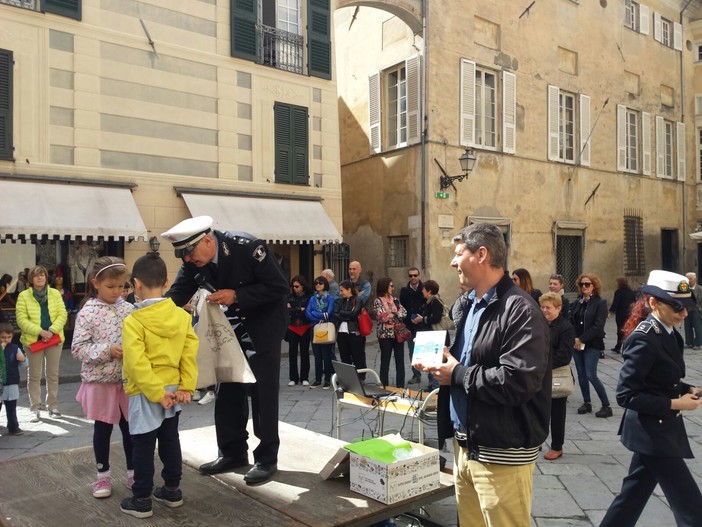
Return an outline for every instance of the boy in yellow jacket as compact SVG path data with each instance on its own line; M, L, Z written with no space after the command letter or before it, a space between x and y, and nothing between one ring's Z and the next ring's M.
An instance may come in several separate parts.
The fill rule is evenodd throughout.
M140 518L152 517L152 495L154 471L154 451L158 440L159 456L164 466L162 473L165 485L154 490L153 498L169 507L180 507L183 503L182 493L179 487L182 471L182 457L178 431L178 421L182 403L188 404L196 387L197 373L196 356L198 348L198 338L192 329L191 316L162 295L168 284L166 263L155 253L149 253L135 261L132 274L135 295L139 300L134 311L125 319L122 338L123 354L123 374L126 380L125 390L129 398L129 427L133 445L134 481L132 488L133 496L122 501L120 507L122 512Z

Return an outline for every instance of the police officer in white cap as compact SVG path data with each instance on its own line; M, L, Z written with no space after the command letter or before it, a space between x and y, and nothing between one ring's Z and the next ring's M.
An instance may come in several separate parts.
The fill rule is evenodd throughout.
M277 459L280 441L278 433L279 379L281 345L288 323L286 304L288 281L275 255L263 241L247 233L239 232L223 232L212 229L213 219L208 216L199 216L181 222L161 235L172 243L177 257L184 261L167 295L178 305L184 306L200 286L214 291L208 297L209 302L228 306L227 315L232 324L257 381L249 390L252 400L254 432L261 442L253 451L255 466L248 471L244 479L249 484L265 482L277 469ZM199 467L205 474L215 474L248 465L248 412L247 385L240 383L220 383L215 402L215 426L220 457Z
M673 512L677 526L702 526L702 495L683 458L693 458L682 416L682 412L697 410L702 403L702 390L684 382L683 339L675 328L682 323L687 314L687 308L693 305L688 281L685 276L666 271L651 271L646 285L641 288L641 296L631 309L631 315L624 328L624 335L630 332L623 345L622 352L624 363L621 369L617 391L617 401L625 410L620 427L621 441L633 454L628 476L624 478L621 491L608 510L599 527L634 527L654 489L659 483Z

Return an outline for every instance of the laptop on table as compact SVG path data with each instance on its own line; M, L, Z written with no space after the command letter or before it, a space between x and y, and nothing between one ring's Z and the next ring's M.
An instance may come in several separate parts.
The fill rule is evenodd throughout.
M358 371L354 365L345 363L340 361L332 361L333 366L337 377L337 383L343 391L361 397L374 398L397 395L393 392L373 385L365 385L361 380Z

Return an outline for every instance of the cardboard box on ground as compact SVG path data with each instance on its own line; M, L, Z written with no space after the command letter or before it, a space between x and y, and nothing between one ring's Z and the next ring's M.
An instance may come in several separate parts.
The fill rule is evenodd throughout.
M402 441L410 445L411 457L394 461L382 461L341 448L319 474L325 479L349 473L351 490L385 504L392 504L439 488L440 483L439 451L421 444ZM397 441L399 436L390 435L370 441L384 440Z

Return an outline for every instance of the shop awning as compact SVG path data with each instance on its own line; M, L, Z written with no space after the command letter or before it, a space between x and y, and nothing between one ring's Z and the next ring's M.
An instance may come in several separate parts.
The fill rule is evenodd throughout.
M319 201L312 201L258 197L191 193L181 192L192 216L208 215L213 217L215 230L242 231L255 235L269 243L312 243L319 244L341 242L341 236Z
M124 238L128 239L141 237L146 240L148 236L148 232L142 220L129 188L110 187L31 181L11 181L7 180L0 183L0 239L57 238Z

